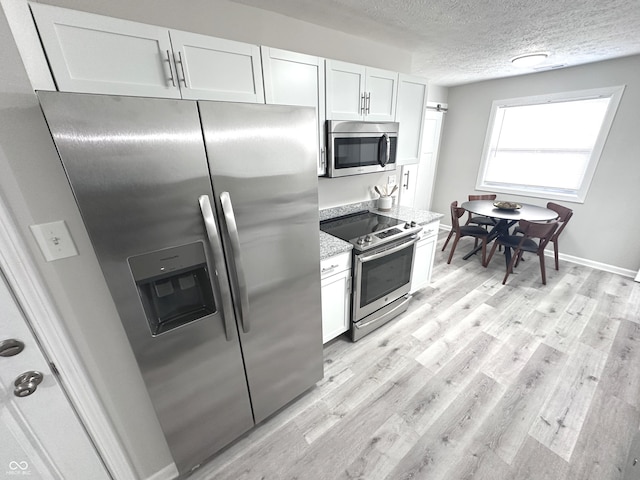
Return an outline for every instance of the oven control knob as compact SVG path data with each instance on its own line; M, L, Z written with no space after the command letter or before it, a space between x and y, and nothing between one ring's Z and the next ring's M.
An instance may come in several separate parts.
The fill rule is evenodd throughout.
M412 227L416 227L416 225L417 225L415 221L411 221L410 226Z
M365 241L365 238L363 237L361 237L355 242L359 245L364 245Z
M407 229L411 228L411 225L408 221L406 224L405 222L404 228Z
M369 234L365 236L364 241L367 242L367 243L372 241L373 239L373 237Z

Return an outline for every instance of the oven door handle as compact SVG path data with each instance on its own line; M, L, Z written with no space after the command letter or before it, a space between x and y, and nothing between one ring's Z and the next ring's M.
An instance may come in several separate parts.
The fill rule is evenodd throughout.
M241 253L239 235L231 200L228 192L222 192L220 195L221 204L230 240L236 275L236 282L240 299L240 317L242 328L244 333L249 333L250 327L248 290Z
M366 263L396 252L413 245L419 241L418 235L412 235L412 240L408 241L390 249L387 249L380 252L369 255L365 254L358 255L357 257L360 263Z
M210 280L213 291L215 303L221 306L224 327L227 341L231 341L233 337L234 326L232 322L233 308L230 291L228 289L228 279L226 271L226 267L219 234L216 224L210 200L207 194L199 197L199 203L205 226L209 248L212 256L214 267ZM213 280L215 275L216 281Z

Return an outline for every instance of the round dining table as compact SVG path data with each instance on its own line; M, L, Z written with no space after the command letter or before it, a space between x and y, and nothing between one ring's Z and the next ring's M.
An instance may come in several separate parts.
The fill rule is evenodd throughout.
M524 220L536 222L545 222L554 220L558 217L558 213L548 208L519 202L512 202L518 204L520 208L512 209L497 208L494 204L494 200L476 200L464 202L459 206L472 213L488 217L494 219L494 225L490 231L488 241L489 242L500 236L504 236L509 235L509 228L519 221ZM505 259L508 266L511 258L511 248L505 248ZM465 260L469 258L480 250L480 245L463 257Z

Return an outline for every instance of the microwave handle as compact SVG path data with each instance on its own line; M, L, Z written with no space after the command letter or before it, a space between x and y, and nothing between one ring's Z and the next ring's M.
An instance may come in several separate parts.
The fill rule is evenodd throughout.
M388 135L385 132L380 138L378 144L378 162L382 168L386 166L390 159L390 140Z

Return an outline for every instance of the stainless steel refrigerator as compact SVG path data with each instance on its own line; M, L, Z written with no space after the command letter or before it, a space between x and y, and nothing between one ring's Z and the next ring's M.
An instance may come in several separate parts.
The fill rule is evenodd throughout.
M39 92L41 105L108 286L141 371L152 402L179 471L185 473L305 391L323 376L322 360L315 110L297 107Z

